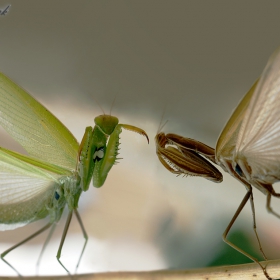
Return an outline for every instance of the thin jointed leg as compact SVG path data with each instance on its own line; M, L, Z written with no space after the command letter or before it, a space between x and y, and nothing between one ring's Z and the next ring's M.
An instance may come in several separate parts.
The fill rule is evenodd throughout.
M231 246L233 248L249 258L259 265L262 268L263 272L267 278L267 279L271 279L267 273L265 267L263 267L257 259L238 247L231 242L227 240L227 236L232 226L244 207L249 199L251 198L252 194L252 188L250 187L247 192L239 206L232 219L223 234L223 238L224 242ZM254 226L255 228L255 214L253 211Z
M53 234L54 230L56 226L56 223L53 223L52 227L45 241L39 256L36 264L36 275L38 275L39 268L42 257L45 250Z
M18 243L2 253L0 256L3 261L17 273L19 277L22 277L20 273L7 261L4 258L6 255L21 245L27 242L43 232L49 228L49 227L53 224L49 223L42 228L22 241Z
M271 204L271 195L278 197L280 196L280 194L273 192L272 194L270 193L267 194L267 198L266 207L268 212L274 215L278 218L280 218L280 215L272 209Z
M83 234L85 240L84 245L81 252L78 262L75 269L75 275L76 273L76 272L78 268L82 257L86 246L88 241L88 236L85 230L84 226L82 222L82 220L77 210L75 208L75 214L82 230Z
M61 266L62 266L69 275L71 275L70 273L62 263L60 260L62 248L65 240L65 238L67 234L72 217L72 215L73 211L70 211L68 215L67 219L63 232L61 240L57 254L57 256L56 257Z
M265 260L268 260L262 248L261 244L257 231L255 215L255 211L253 195L252 190L252 189L248 191L251 191L250 200L251 207L253 219L253 228L258 242L259 248L259 249L261 252Z

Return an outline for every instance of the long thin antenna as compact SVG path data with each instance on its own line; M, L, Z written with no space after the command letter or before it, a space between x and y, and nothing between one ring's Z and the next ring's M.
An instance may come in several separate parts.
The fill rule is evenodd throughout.
M166 124L167 124L168 120L166 120L162 125L163 118L165 113L166 107L166 106L165 104L163 111L160 121L160 123L158 129L157 134L161 131Z
M97 104L101 111L102 111L103 115L106 115L105 112L102 107L97 100L93 95L86 91L85 93L91 98L93 99L96 104Z
M96 99L92 96L92 97L97 104L99 108L100 108L103 113L104 116L105 114L105 112L102 107Z
M113 106L115 102L116 98L116 94L115 94L112 104L110 108L110 115L111 117L111 112L113 108Z
M168 120L166 120L160 128L159 126L159 129L158 134L168 122Z

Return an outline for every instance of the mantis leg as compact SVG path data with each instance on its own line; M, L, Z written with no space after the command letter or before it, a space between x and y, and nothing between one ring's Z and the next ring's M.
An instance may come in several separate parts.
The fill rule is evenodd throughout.
M78 262L75 269L75 275L78 268L82 257L86 246L88 241L88 236L85 230L84 226L82 222L82 220L77 210L75 209L74 211L78 221L82 230L83 234L85 240L84 245L81 252Z
M174 145L184 148L182 149L187 149L195 152L204 156L211 161L216 164L215 155L215 149L203 143L193 139L185 137L183 137L179 135L171 133L165 134L167 139L170 144L176 144Z
M52 236L56 226L56 224L55 222L52 226L52 227L48 235L46 240L45 241L39 256L36 264L36 275L38 275L39 268L42 257L45 250Z
M265 260L267 260L267 258L262 248L260 240L258 236L256 224L255 210L253 196L252 189L251 187L251 192L250 199L251 207L253 219L253 228L259 245L259 248Z
M67 234L72 217L72 215L73 211L70 211L67 218L65 226L63 232L61 240L57 254L57 256L56 257L61 266L62 266L69 275L70 277L71 275L70 273L62 263L60 260L62 248L65 240L65 238Z
M261 247L261 246L256 229L255 212L254 205L253 201L252 188L251 186L246 186L247 190L247 192L240 204L232 219L223 234L223 238L224 242L231 246L233 248L249 258L259 265L263 271L263 272L267 278L267 279L271 279L267 273L266 268L262 266L258 260L254 257L229 241L228 239L227 241L227 236L232 226L239 215L250 198L252 212L253 216L253 226L259 245L260 250L262 253L265 259L267 259Z
M7 261L4 258L6 255L18 247L32 239L46 230L53 224L49 223L48 224L44 226L44 227L37 231L33 234L28 237L10 248L2 253L0 256L1 259L18 274L18 276L22 278L22 275Z
M70 276L72 276L71 275L68 269L64 266L60 260L62 248L67 234L72 217L73 211L70 211L68 215L67 219L63 232L61 240L57 254L56 258L60 264ZM82 220L77 210L75 209L74 208L74 212L76 216L83 233L83 235L85 239L84 245L81 252L78 262L76 266L75 272L75 274L78 268L83 254L88 240L88 236L83 225Z
M278 197L280 196L280 194L274 192L272 193L269 192L267 195L266 207L268 212L274 215L278 218L280 218L280 215L272 209L271 204L271 195Z

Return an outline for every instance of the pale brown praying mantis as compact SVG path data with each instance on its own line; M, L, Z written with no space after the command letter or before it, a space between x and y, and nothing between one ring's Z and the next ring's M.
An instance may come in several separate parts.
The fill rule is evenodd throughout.
M223 177L217 168L209 162L217 164L239 181L244 184L247 191L237 210L223 234L223 240L232 247L240 252L258 264L262 269L266 277L270 279L265 267L254 257L227 240L227 236L232 226L244 207L246 203L250 200L253 217L253 228L259 244L259 248L265 260L267 259L262 249L260 241L257 234L256 225L252 186L256 187L260 191L267 196L266 209L280 219L280 215L273 211L271 207L271 196L280 197L280 193L276 193L272 185L276 182L280 180L280 47L270 58L262 74L243 98L231 116L219 137L215 149L195 140L174 134L165 134L162 132L158 132L155 138L156 146L156 151L159 159L166 169L173 173L194 176L200 176L215 182L222 182Z

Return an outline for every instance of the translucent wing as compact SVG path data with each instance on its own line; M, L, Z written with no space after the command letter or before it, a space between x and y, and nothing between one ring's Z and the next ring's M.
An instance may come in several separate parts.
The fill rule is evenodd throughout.
M243 119L236 142L235 155L236 160L240 159L241 160L246 159L248 165L251 169L251 176L259 179L267 183L272 183L280 179L280 95L280 48L270 58L261 76L255 91L251 99Z
M46 206L54 196L55 189L59 186L59 181L58 180L62 175L53 173L36 166L23 161L9 154L9 150L0 149L0 226L0 230L7 230L19 227L36 220L43 218L48 215L48 212Z
M0 125L18 142L26 149L30 156L70 169L74 169L76 165L77 153L79 145L76 139L66 127L51 113L42 105L31 96L2 73L0 73Z
M239 104L234 111L227 123L220 135L217 142L215 151L216 153L216 160L220 160L220 157L227 158L232 158L233 153L232 155L234 149L235 149L237 138L245 114L248 107L249 102L255 90L258 83L258 79L253 85L246 95L242 99Z

